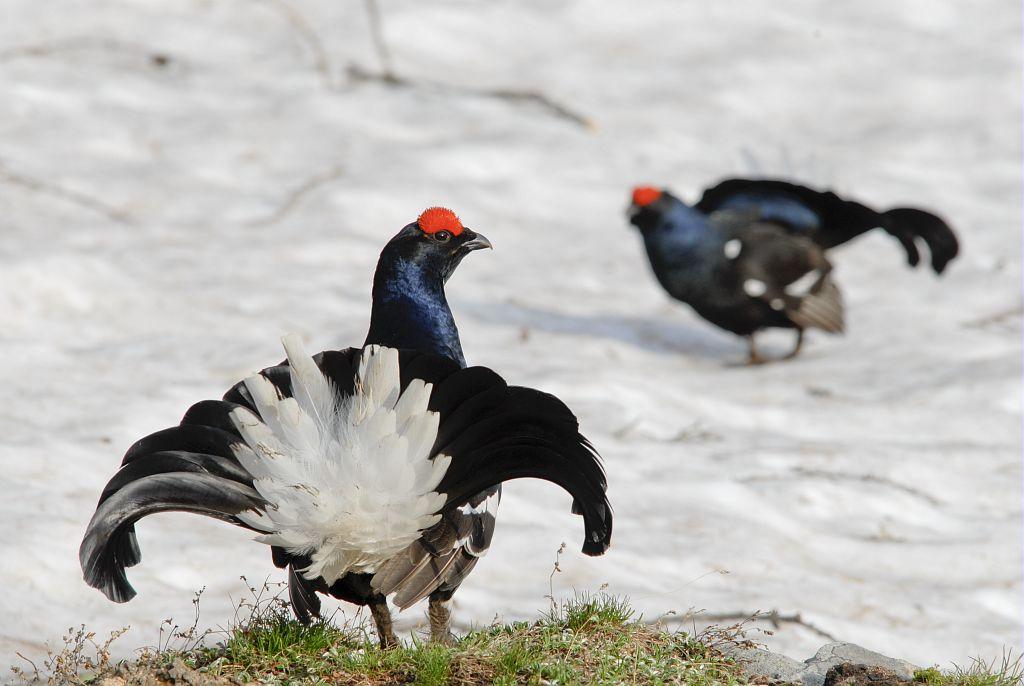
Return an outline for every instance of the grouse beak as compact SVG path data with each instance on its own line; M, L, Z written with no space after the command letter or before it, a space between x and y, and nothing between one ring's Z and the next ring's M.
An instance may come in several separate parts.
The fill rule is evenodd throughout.
M465 229L464 233L467 239L460 247L460 251L466 253L481 249L493 249L491 242L484 236L469 229Z

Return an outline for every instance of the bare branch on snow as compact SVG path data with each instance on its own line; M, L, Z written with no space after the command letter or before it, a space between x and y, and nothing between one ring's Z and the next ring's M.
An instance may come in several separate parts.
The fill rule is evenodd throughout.
M273 224L279 221L292 211L307 194L328 183L341 177L345 172L344 168L338 164L327 170L309 178L290 192L278 208L264 217L247 222L248 226L265 226Z
M965 322L961 324L962 328L972 329L976 328L980 329L994 325L1001 324L1015 318L1019 318L1024 312L1024 305L1018 304L1016 306L976 319Z
M347 72L354 81L377 82L396 87L411 88L425 88L453 94L497 99L516 104L522 103L535 105L553 116L570 122L584 128L591 129L596 127L595 123L587 116L551 98L541 91L504 88L481 88L455 85L428 79L412 79L392 73L373 72L351 64Z
M32 44L14 47L0 51L0 63L15 61L21 59L50 57L72 52L85 52L92 51L133 54L152 60L159 56L152 48L141 44L126 42L114 39L80 36L50 43Z
M933 505L941 505L942 501L927 492L890 479L872 474L851 474L799 467L786 474L752 475L738 480L745 483L784 479L794 476L821 479L835 481L856 481L876 484L889 487L903 492L926 501Z
M303 14L285 0L269 0L277 8L302 39L313 56L314 62L314 67L320 74L325 87L330 90L336 89L331 67L329 54L320 36Z
M380 63L381 75L384 79L395 79L391 55L384 35L383 22L377 0L365 0L371 36Z
M81 192L58 185L49 183L17 173L9 169L5 163L0 160L0 182L18 186L32 191L61 199L105 216L115 222L126 224L132 224L131 219L128 213L103 201Z
M352 80L366 82L373 81L396 87L413 88L423 87L456 95L464 95L497 99L516 104L526 104L533 105L556 117L588 129L596 127L591 119L537 90L504 88L478 88L455 85L428 79L412 79L398 75L393 66L393 61L384 35L383 20L377 0L365 0L371 36L380 64L380 71L375 72L364 69L356 65L349 65L348 74Z

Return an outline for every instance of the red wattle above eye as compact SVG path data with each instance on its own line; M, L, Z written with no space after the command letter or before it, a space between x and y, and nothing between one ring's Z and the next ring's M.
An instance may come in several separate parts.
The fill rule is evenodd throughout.
M424 211L417 220L420 229L427 234L435 234L441 231L446 231L455 236L460 235L464 228L456 214L450 209L439 207L432 207Z
M652 203L659 199L663 192L653 187L645 186L635 188L632 195L632 201L636 206L643 207Z

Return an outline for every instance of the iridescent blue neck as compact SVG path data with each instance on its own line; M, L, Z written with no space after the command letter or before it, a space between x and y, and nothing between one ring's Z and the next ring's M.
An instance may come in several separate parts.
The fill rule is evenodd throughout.
M707 245L719 242L718 232L711 226L707 215L673 197L671 206L660 214L660 220L642 232L647 250L677 258L687 255L698 253Z
M377 344L391 347L412 349L442 355L454 360L464 367L466 363L456 325L444 292L444 277L439 271L403 258L387 260L381 259L374 278L373 301L370 325L365 344Z
M645 247L655 275L665 288L676 297L684 299L694 292L706 288L711 278L724 244L724 237L711 223L705 214L673 197L672 205L653 223L642 231Z

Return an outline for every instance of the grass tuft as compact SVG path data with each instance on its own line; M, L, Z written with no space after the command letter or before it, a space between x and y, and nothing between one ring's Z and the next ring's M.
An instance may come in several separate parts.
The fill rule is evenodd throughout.
M916 671L914 675L914 681L929 686L1024 686L1024 664L1021 656L1014 657L1008 651L998 660L986 661L976 658L967 666L954 666L951 670L943 671L933 667Z
M279 595L266 595L253 589L253 598L218 645L210 647L160 648L131 663L113 665L108 661L84 675L65 668L60 673L60 683L115 683L119 684L183 682L199 686L252 682L264 684L344 684L358 686L409 684L424 686L499 684L684 684L688 686L732 686L743 682L739 668L723 655L708 636L694 637L641 622L626 600L605 594L584 594L552 606L538 621L493 626L471 632L451 646L431 644L416 639L389 650L381 650L368 625L325 621L304 627L292 619L286 602Z
M370 686L409 684L420 686L627 684L703 686L734 686L747 683L739 667L721 652L725 645L743 643L742 628L713 629L694 636L646 623L634 613L627 599L604 594L584 594L556 603L536 621L496 625L471 632L451 646L432 644L415 639L390 650L381 650L368 623L322 621L306 627L293 620L282 590L264 584L262 590L251 588L251 598L241 603L234 623L215 647L199 645L209 635L197 633L199 593L195 601L197 615L191 627L181 630L168 619L167 639L132 663L112 663L109 648L118 633L101 643L83 627L69 632L64 652L50 655L42 670L16 670L24 681L104 686L185 682L194 686L231 686L239 683ZM925 686L1024 686L1022 660L1007 654L999 661L976 661L947 671L932 668L916 671L914 681Z
M637 684L699 686L736 686L747 683L741 669L722 652L729 646L748 645L741 625L706 630L695 636L646 623L634 612L627 599L603 593L579 595L552 605L537 621L496 625L472 631L451 646L432 644L416 639L383 651L366 621L334 623L333 618L304 627L292 618L282 585L263 584L262 589L250 587L251 596L239 604L234 623L214 646L202 645L212 634L198 632L200 592L195 595L196 614L191 625L183 629L167 619L161 626L161 643L131 663L112 663L109 646L123 631L100 643L84 626L69 631L64 652L51 653L41 669L15 669L22 681L101 686L133 686L137 684L186 683L195 686L234 686L240 683L369 686L412 684L418 686ZM980 660L946 671L932 668L916 671L914 681L924 686L1024 686L1023 661L1008 654L990 664Z

